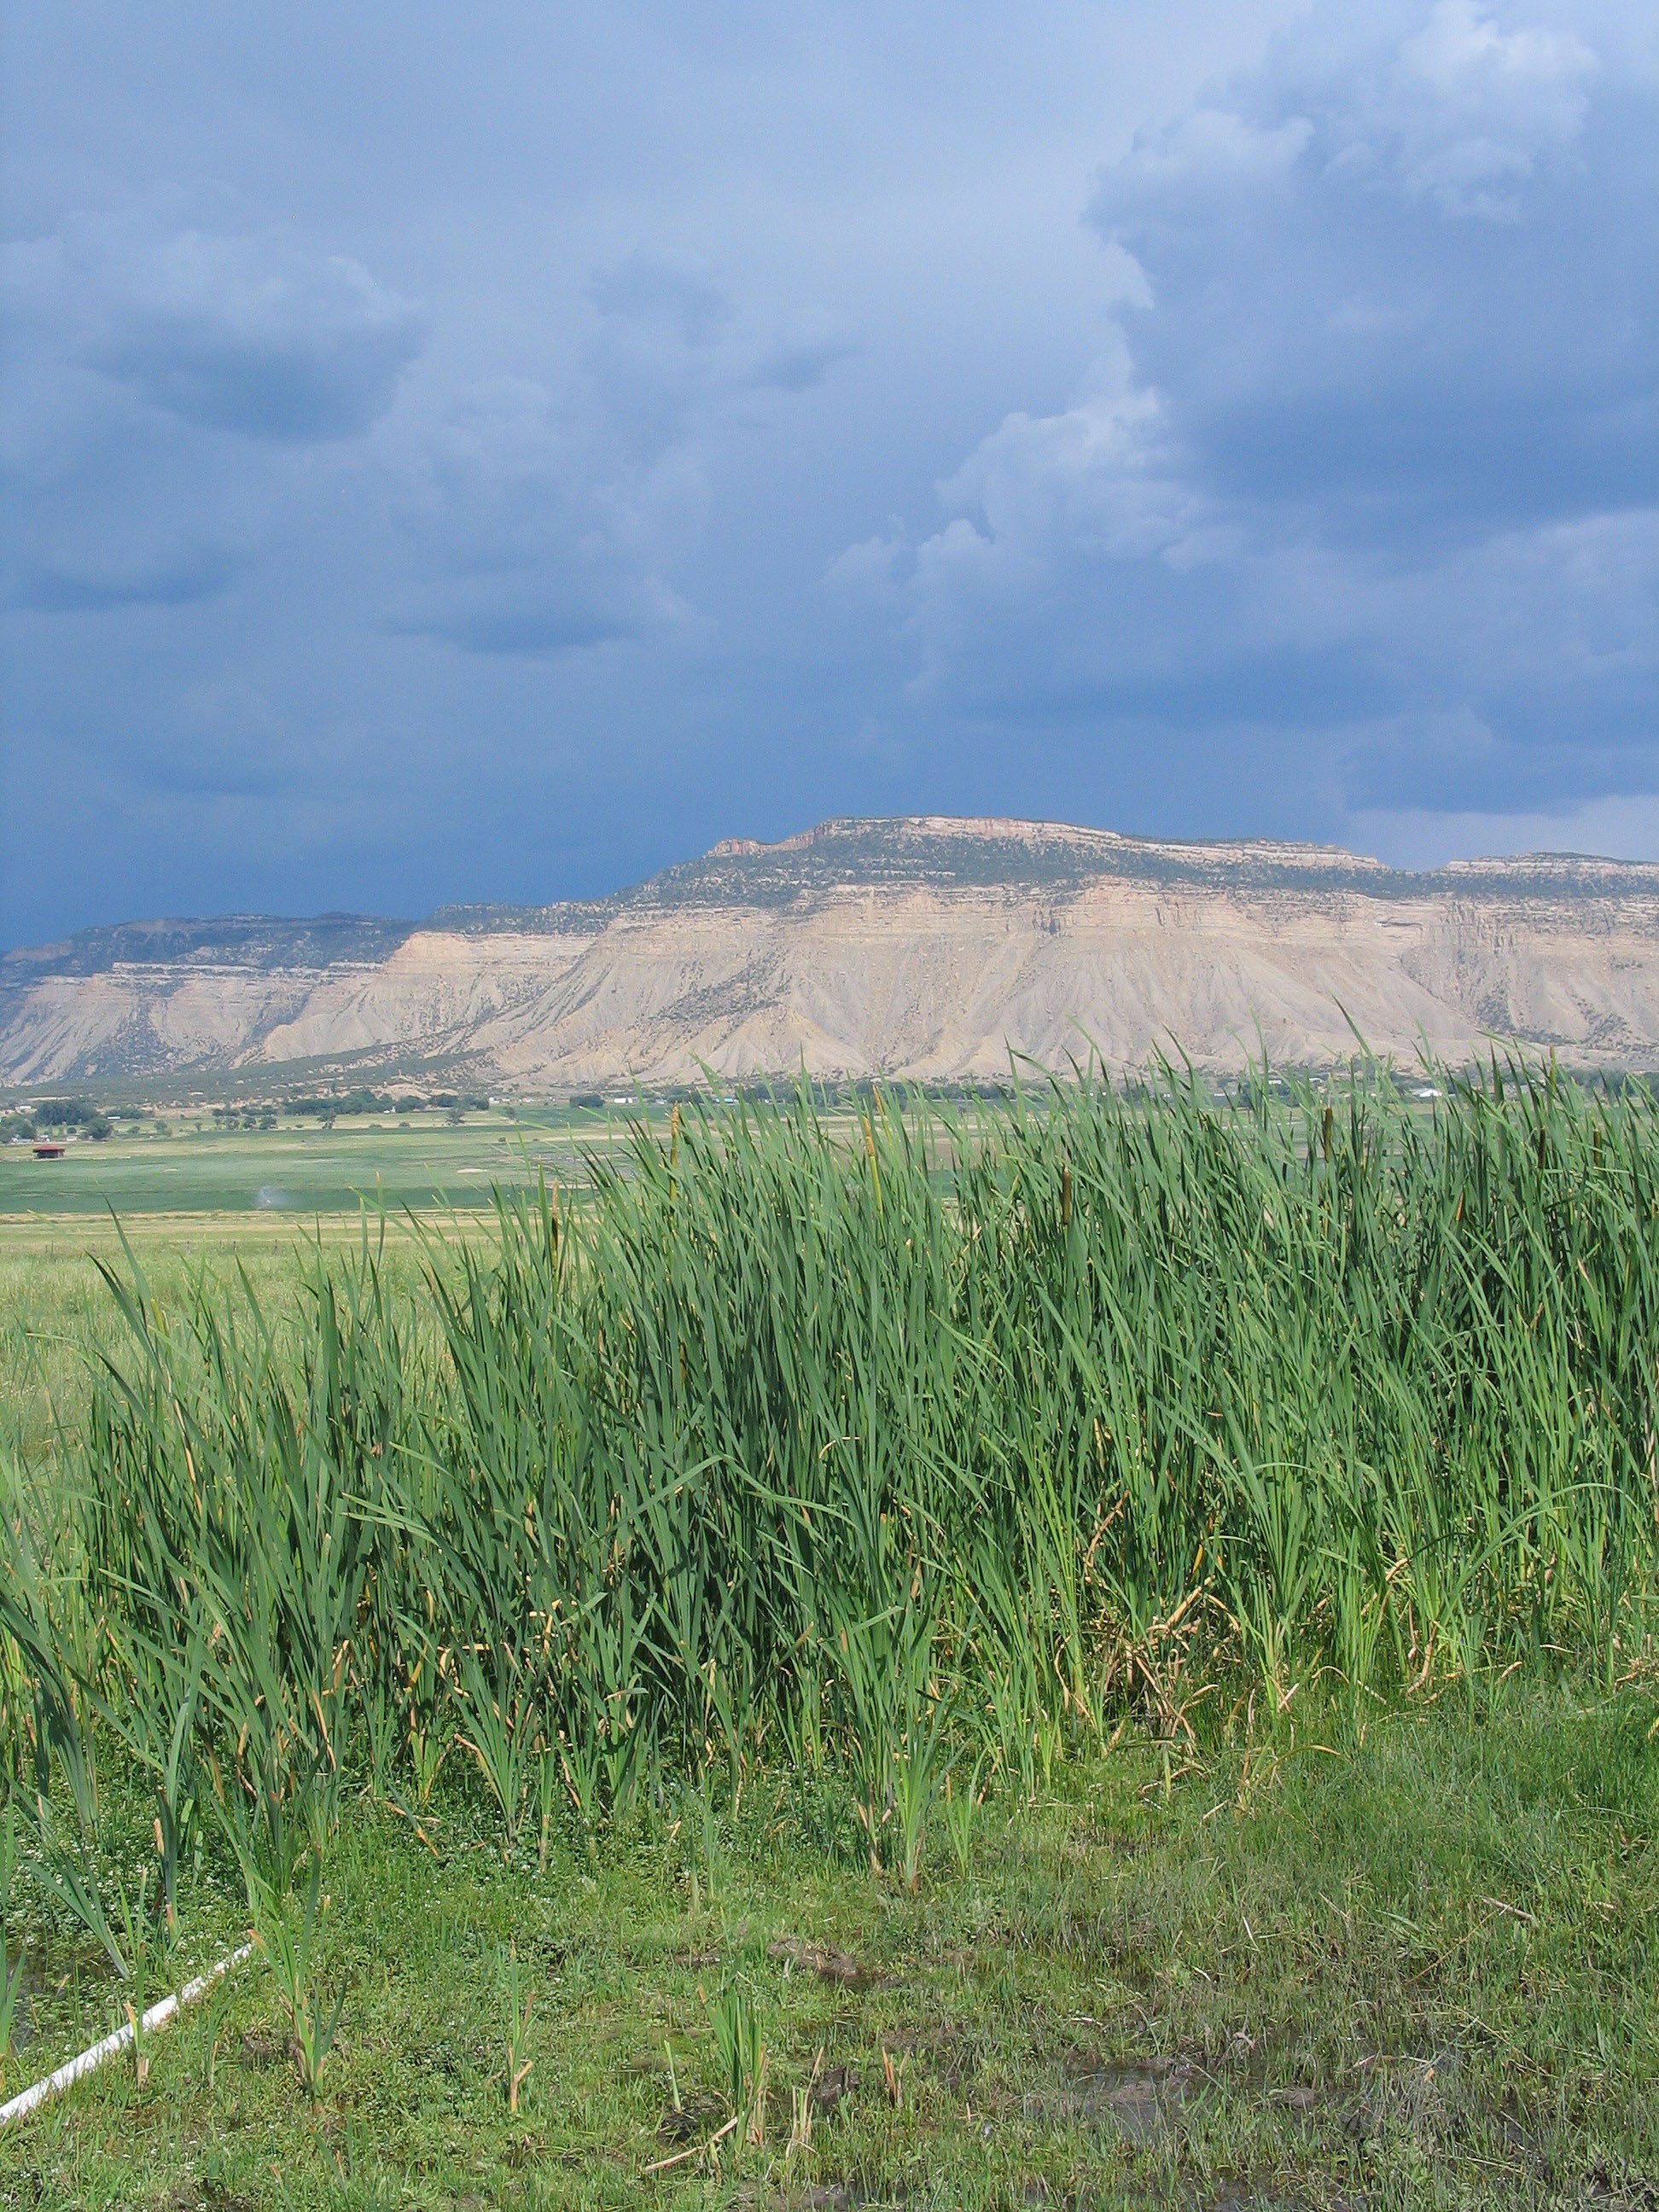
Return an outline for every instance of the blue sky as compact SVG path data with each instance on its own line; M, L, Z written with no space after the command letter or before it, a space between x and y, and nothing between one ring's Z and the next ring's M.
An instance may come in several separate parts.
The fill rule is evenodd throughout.
M449 899L539 900L604 891L727 836L781 836L830 813L927 811L1048 816L1158 835L1307 836L1409 861L1549 845L1659 858L1659 17L1650 3L1193 4L631 7L116 7L59 0L4 14L0 942L137 914L341 908L416 915Z

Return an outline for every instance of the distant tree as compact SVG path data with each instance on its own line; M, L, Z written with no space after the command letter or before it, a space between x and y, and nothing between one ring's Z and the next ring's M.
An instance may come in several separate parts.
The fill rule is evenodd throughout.
M103 1134L109 1133L109 1123L104 1113L83 1097L39 1101L33 1110L34 1118L41 1127L56 1131L80 1130L91 1133L95 1124L103 1123Z

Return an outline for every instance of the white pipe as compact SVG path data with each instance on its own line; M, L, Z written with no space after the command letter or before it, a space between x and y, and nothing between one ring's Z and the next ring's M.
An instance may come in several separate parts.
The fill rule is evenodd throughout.
M0 2106L0 2129L22 2118L133 2043L135 2031L131 2021ZM141 2025L146 2036L164 2025L183 2007L195 2001L217 1979L251 1955L253 1945L246 1943L205 1972L161 2000L143 2014Z

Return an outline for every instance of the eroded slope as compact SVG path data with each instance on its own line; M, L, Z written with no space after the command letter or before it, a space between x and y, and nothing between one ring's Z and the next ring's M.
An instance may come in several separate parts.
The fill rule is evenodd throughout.
M1158 843L1059 825L918 818L831 823L776 846L734 842L607 901L528 909L450 908L421 927L329 916L318 922L152 923L101 932L0 962L0 1074L15 1082L57 1083L103 1073L295 1063L455 1061L525 1088L684 1079L702 1065L733 1077L789 1071L946 1079L1002 1073L1012 1051L1053 1066L1095 1048L1113 1067L1139 1067L1159 1048L1226 1070L1264 1047L1275 1061L1319 1064L1347 1056L1356 1028L1376 1050L1463 1060L1496 1035L1556 1047L1576 1062L1617 1066L1659 1062L1659 868L1550 856L1407 874L1334 849L1277 843Z

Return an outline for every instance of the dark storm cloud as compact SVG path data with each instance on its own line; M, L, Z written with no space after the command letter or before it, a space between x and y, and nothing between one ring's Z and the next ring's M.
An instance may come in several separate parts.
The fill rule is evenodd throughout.
M817 386L837 364L850 359L859 351L855 342L838 331L816 332L800 331L787 336L763 351L751 371L754 384L793 393L803 392Z
M1135 830L1344 836L1414 855L1484 842L1659 836L1659 33L1635 0L1195 0L1184 10L1032 0L1015 36L992 4L556 11L507 1L332 10L292 0L246 17L67 0L12 22L4 91L0 473L6 592L0 933L16 940L127 909L382 906L602 890L729 833L781 835L828 812L915 809L1063 814Z
M1659 782L1659 112L1650 69L1614 66L1572 27L1498 18L1460 0L1370 16L1356 37L1332 14L1281 36L1261 65L1134 140L1099 176L1087 221L1145 283L1077 401L1056 415L1011 414L939 488L950 520L915 546L889 549L920 695L1013 720L1020 697L1066 696L1108 732L1121 716L1160 714L1172 729L1241 717L1322 730L1327 769L1353 808L1531 806ZM1448 745L1445 731L1474 726L1480 744Z
M398 374L419 348L419 326L408 307L381 292L356 263L337 257L319 265L286 266L252 242L185 235L169 241L145 290L118 301L107 334L89 350L92 364L155 405L194 423L283 441L313 441L360 436L389 405Z
M210 599L225 590L244 563L229 548L213 546L189 549L171 558L151 558L141 567L125 568L106 562L75 568L39 560L19 566L13 593L15 605L40 612L99 612L140 606L179 607Z
M1133 328L1136 363L1193 443L1195 473L1217 492L1237 498L1315 501L1332 528L1389 540L1412 526L1482 528L1650 503L1659 493L1659 254L1642 209L1659 203L1659 112L1650 94L1614 81L1591 48L1569 30L1500 27L1461 0L1442 0L1421 27L1385 36L1376 16L1357 55L1335 57L1309 39L1287 38L1227 106L1197 111L1138 141L1100 179L1089 220L1141 263L1157 304Z
M276 233L232 235L167 222L165 211L138 210L119 219L75 216L58 234L15 246L8 253L7 299L35 339L125 386L140 399L191 424L285 443L359 437L389 405L399 374L421 349L422 318L350 257L307 251Z
M604 316L650 323L663 322L676 331L687 348L708 346L733 319L734 307L726 294L703 274L636 251L613 266L594 271L586 288L586 296Z
M629 640L682 638L698 626L690 568L700 547L711 497L709 456L745 389L766 387L787 396L810 392L855 349L839 327L805 316L769 344L746 335L735 305L703 270L636 252L592 273L581 290L596 319L576 328L573 360L557 380L497 379L465 391L399 454L394 506L417 573L396 626L485 654L555 655Z
M681 621L686 610L667 573L696 529L703 485L684 434L689 398L681 366L651 356L635 376L597 373L594 361L563 391L520 380L501 380L465 393L405 459L396 490L397 508L416 574L409 608L397 618L406 629L447 638L472 653L555 653L647 634Z
M390 404L399 374L420 349L420 319L345 257L310 255L272 236L216 234L178 222L174 208L137 207L120 217L71 216L57 232L5 246L0 272L10 337L5 452L0 477L9 524L8 598L34 612L77 614L191 606L219 596L248 569L282 495L281 465L246 453L243 442L287 452L361 437Z
M15 606L50 614L86 614L145 608L186 608L216 599L231 587L253 560L257 532L250 485L164 427L159 433L121 408L104 409L93 395L78 412L72 434L17 441L0 467L0 501L6 520L5 597Z

